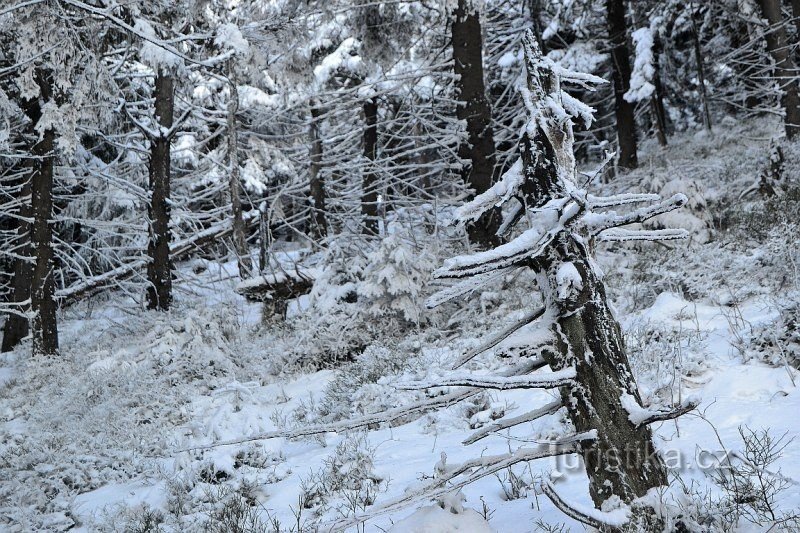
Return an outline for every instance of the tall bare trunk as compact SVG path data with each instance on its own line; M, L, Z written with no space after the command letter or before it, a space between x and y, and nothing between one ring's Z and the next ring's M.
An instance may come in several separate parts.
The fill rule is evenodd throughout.
M768 48L775 62L775 77L783 90L782 101L785 111L785 129L787 138L792 139L800 130L800 96L798 92L797 71L789 50L787 34L781 10L780 0L759 0L762 11L769 24L768 30L765 36Z
M31 322L33 353L52 355L58 352L57 306L54 296L55 290L52 229L51 222L53 210L54 157L55 131L52 127L43 132L41 140L34 146L33 154L38 160L38 166L32 175L31 186L31 199L33 215L33 222L31 228L31 242L35 256L35 260L31 282L31 307L32 317Z
M362 223L362 234L377 235L379 231L377 176L375 172L374 162L376 158L378 137L377 130L377 121L378 107L376 98L370 98L363 103L365 126L363 137L363 147L368 166L363 174L361 203Z
M638 164L636 129L634 110L634 105L624 98L624 94L629 90L631 74L630 53L627 38L627 32L626 13L624 0L606 0L606 11L611 53L618 141L619 147L618 166L627 169L637 168Z
M706 81L704 63L698 28L696 22L696 15L699 13L692 7L691 17L694 49L698 80L703 108L703 119L704 125L707 131L712 131L712 124L707 92L706 87Z
M483 67L482 31L477 3L470 0L459 0L452 18L452 39L454 66L457 82L459 104L457 111L457 118L466 122L468 139L459 146L459 157L471 163L462 170L462 177L469 187L477 194L483 193L492 186L496 163L496 152L491 117L491 106L486 94ZM492 210L467 227L470 241L487 247L498 244L497 232L500 217L498 210Z
M660 58L662 47L661 36L656 32L653 36L653 62L654 72L653 77L654 93L651 99L651 109L657 138L659 143L662 147L666 147L668 143L667 138L666 115L663 99L664 99L664 91L661 79Z
M173 125L174 102L174 77L169 73L159 68L155 81L155 112L159 130L158 135L151 139L151 149L149 171L149 181L151 200L148 208L149 230L149 239L147 251L150 261L147 268L148 279L147 298L148 309L168 310L171 304L172 294L172 266L170 258L170 208L171 136L166 133Z
M246 241L246 233L241 201L241 190L238 151L238 125L236 116L239 106L238 88L234 80L230 78L230 96L227 108L228 145L230 173L229 178L229 190L231 199L232 219L232 239L235 252L237 256L237 261L240 278L245 279L251 276L252 270L252 263Z
M31 241L31 225L28 221L32 217L30 177L26 177L26 181L22 187L18 198L19 202L17 234L13 250L17 257L14 262L11 301L20 304L19 313L25 312L28 306L21 303L28 301L31 295L32 260ZM2 352L12 351L29 332L28 319L20 314L9 314L4 325L2 345ZM36 171L36 161L29 164L31 173Z
M325 238L328 231L326 215L326 194L324 182L321 172L323 152L323 145L319 129L322 112L317 102L312 102L310 110L311 118L309 134L311 143L309 181L311 198L313 203L312 210L310 234L315 239Z

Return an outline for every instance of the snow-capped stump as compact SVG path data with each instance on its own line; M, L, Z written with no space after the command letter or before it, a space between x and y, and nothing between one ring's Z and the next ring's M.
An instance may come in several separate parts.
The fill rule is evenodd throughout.
M294 269L281 269L255 276L240 283L236 288L236 292L242 295L250 301L263 302L269 307L270 313L264 313L284 316L289 300L308 294L311 290L319 272L315 269L296 266Z

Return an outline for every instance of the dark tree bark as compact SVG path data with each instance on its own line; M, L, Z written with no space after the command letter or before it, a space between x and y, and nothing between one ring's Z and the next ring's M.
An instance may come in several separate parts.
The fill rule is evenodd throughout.
M696 22L696 16L700 13L692 7L692 11L691 15L692 25L693 41L698 80L703 108L703 117L704 125L707 131L712 131L712 125L705 80L705 72L703 56L699 33Z
M32 257L31 242L31 225L28 221L32 216L30 178L26 178L26 182L23 186L18 198L20 202L18 216L17 237L15 241L14 253L18 256L14 262L11 300L20 304L30 299L31 293L31 278L33 269L30 261ZM4 325L2 348L2 352L12 351L29 332L28 318L19 314L9 314ZM31 173L36 171L36 164L33 160L29 165L31 169ZM24 312L26 309L20 307L19 312ZM38 111L38 103L35 107Z
M147 289L147 303L149 309L160 310L168 310L171 304L172 294L172 265L170 257L170 206L171 136L166 133L173 125L174 102L174 78L169 72L159 69L155 81L155 114L159 130L157 136L150 139L151 147L149 170L149 185L152 198L148 207L149 237L147 252L149 259L147 271L149 285Z
M309 134L311 143L310 154L310 164L309 181L311 198L313 203L312 208L310 235L316 240L326 237L328 231L325 206L326 194L324 182L321 172L323 149L322 139L319 130L322 112L317 103L313 101L310 108L311 118Z
M459 146L459 157L471 163L462 170L462 177L467 185L477 194L483 193L492 186L496 164L496 151L491 118L491 106L486 94L482 58L482 31L477 3L467 0L459 0L452 17L452 39L454 66L454 71L457 76L457 87L459 103L457 110L457 118L466 122L468 139ZM467 226L470 241L487 247L500 243L496 233L499 226L499 212L493 209L473 224Z
M232 219L232 239L234 250L237 256L237 261L240 278L245 279L252 275L252 263L246 241L246 229L243 217L241 198L241 190L238 151L238 125L236 115L238 111L239 103L238 90L235 80L230 79L230 96L228 104L228 145L230 170L229 183L229 190L231 198Z
M795 44L800 41L800 0L791 0L791 10L796 32L795 35Z
M48 128L34 147L32 154L37 160L36 167L31 180L31 199L33 215L33 222L31 226L31 243L35 256L35 260L31 281L31 307L32 317L31 322L33 354L53 355L58 352L57 304L54 298L55 288L52 231L51 222L53 210L54 153L55 133L54 128Z
M541 19L540 15L542 11L542 0L527 0L527 4L531 23L531 29L541 49L543 54L546 54L548 50L543 40L542 36L543 34L541 26Z
M774 75L783 92L782 101L785 111L785 129L787 138L792 139L800 130L800 96L798 92L797 71L788 46L787 34L781 10L781 0L759 0L762 12L769 25L765 36L768 48L775 62Z
M560 232L547 253L529 263L538 274L539 286L545 296L547 308L553 310L556 317L552 328L556 350L543 352L543 356L553 370L574 368L576 372L575 384L561 388L563 402L578 433L597 430L597 438L582 444L584 459L590 482L590 494L597 508L613 495L627 502L645 495L649 489L667 484L665 465L653 447L651 430L645 425L638 426L630 420L628 411L622 404L621 394L631 395L640 406L641 400L625 350L621 329L609 306L603 282L596 275L591 256L584 239L577 239L572 232ZM526 132L520 142L524 173L530 185L523 189L527 205L540 205L552 199L568 195L561 186L555 161L563 159L557 152L565 147L552 145L560 125L553 124L549 135L539 127L532 139ZM572 263L580 277L577 294L560 298L558 275L560 267ZM549 71L529 75L529 82L533 94L550 92L552 83Z
M624 0L606 0L606 11L611 55L615 102L615 111L619 149L618 164L621 168L629 169L636 168L638 164L636 129L634 110L634 105L625 99L624 94L630 89L631 68L627 32L626 13Z
M377 154L377 146L378 140L377 123L378 107L376 98L370 98L363 103L363 109L365 124L363 139L364 156L367 160L367 167L363 174L361 203L362 223L362 233L369 235L378 235L379 231L377 176L374 165Z
M661 79L660 58L662 47L661 37L657 32L653 37L653 62L654 72L653 77L654 93L651 99L651 109L657 138L659 143L662 147L666 147L668 143L667 138L666 113L664 106L664 91Z
M19 213L21 217L18 228L19 258L15 262L13 286L13 299L17 302L30 301L30 305L19 311L31 311L30 325L26 317L10 315L5 325L2 351L10 351L31 329L34 355L52 355L58 352L57 304L54 298L55 289L52 232L54 166L55 130L51 127L45 130L31 148L29 161L30 173L29 181L23 186L20 195L21 204ZM30 122L32 136L37 135L33 128L42 117L42 103L52 101L55 97L50 73L37 69L35 77L40 93L37 99L23 102L23 109Z

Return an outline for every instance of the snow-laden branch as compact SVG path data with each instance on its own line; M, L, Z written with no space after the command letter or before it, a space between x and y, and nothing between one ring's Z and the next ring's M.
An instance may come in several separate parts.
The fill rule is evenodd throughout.
M690 234L687 230L683 229L634 230L622 229L610 229L600 233L598 240L602 242L642 241L677 240L689 238Z
M428 298L425 303L427 308L434 308L454 299L477 290L486 284L507 274L513 271L513 268L506 268L465 279L435 293Z
M444 408L472 397L480 393L483 389L468 389L432 398L427 399L386 411L348 420L327 424L314 425L293 429L272 431L242 438L189 447L177 450L179 452L184 451L208 449L221 446L239 444L259 440L265 440L277 438L295 438L328 433L339 433L372 425L390 422L412 415L426 412L430 410ZM505 377L529 373L535 369L537 361L529 361L503 372Z
M521 448L512 453L485 457L468 461L452 469L448 468L445 474L427 483L422 484L393 499L373 508L367 513L341 519L329 525L333 531L339 531L373 518L402 509L417 502L439 498L447 494L460 489L482 478L500 471L519 463L549 457L572 454L580 451L579 442L592 438L590 434L580 434L532 448ZM454 479L468 471L468 476L454 483Z
M667 199L657 203L637 209L629 213L619 214L613 211L602 213L589 213L582 218L583 223L592 235L596 235L605 230L630 224L643 222L663 213L669 212L684 206L688 202L688 198L683 193L678 193Z
M558 234L574 221L583 211L581 205L569 198L559 198L551 202L561 202L565 203L564 207L556 211L558 218L546 226L546 218L555 211L547 205L537 212L538 218L547 229L543 229L539 224L532 228L527 230L510 242L489 250L470 255L458 256L445 261L443 267L434 272L433 276L439 278L459 278L491 271L511 266L524 260L535 258L543 253L550 245Z
M535 321L544 315L546 308L541 306L541 308L528 312L520 320L503 330L492 335L481 345L469 351L457 360L451 367L454 370L462 366L477 356L496 346L498 344L523 327Z
M525 181L525 177L522 172L523 166L522 158L518 158L515 163L511 166L493 186L486 191L478 195L471 201L458 208L455 213L455 218L462 222L469 222L477 220L483 213L506 202L518 193L519 188Z
M495 423L485 426L471 435L466 439L461 442L465 445L470 445L492 434L518 425L536 420L544 416L553 414L563 407L563 403L559 400L546 404L546 405L538 409L530 411L521 415L507 419L503 419Z
M648 202L656 202L662 199L658 194L648 193L623 193L623 194L604 196L587 195L587 199L591 208L602 208L618 206L635 203Z
M423 390L438 387L462 386L501 390L535 388L550 389L570 384L576 376L575 368L566 368L561 370L546 374L534 376L513 376L509 377L485 376L479 376L467 374L457 374L426 381L406 382L397 382L392 385L399 390Z
M679 417L695 409L700 404L697 400L689 398L682 402L680 406L664 409L649 409L641 406L634 396L626 393L622 395L620 399L623 407L628 413L628 419L638 427L641 427L655 422L671 420Z
M551 501L558 509L568 516L584 524L602 531L606 528L620 528L630 521L630 510L628 506L623 506L615 510L606 512L584 505L566 501L563 497L558 494L553 485L548 481L541 483L541 490Z

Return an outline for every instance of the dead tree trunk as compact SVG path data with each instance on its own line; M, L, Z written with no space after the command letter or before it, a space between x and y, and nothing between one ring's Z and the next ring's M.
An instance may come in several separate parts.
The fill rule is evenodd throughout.
M769 51L775 63L774 76L778 82L782 91L782 101L785 111L785 129L787 138L792 139L800 130L800 94L798 90L797 74L795 64L791 57L786 30L781 10L781 0L759 0L762 12L769 25L766 32L765 37Z
M241 190L238 151L238 125L236 116L239 106L238 88L234 79L229 78L230 94L227 111L228 143L230 173L229 178L229 189L231 198L232 220L233 231L232 236L233 247L236 254L239 273L241 279L247 279L252 273L252 263L246 241L246 228L243 217L241 198Z
M147 303L149 309L168 310L171 304L172 268L170 257L170 205L171 129L173 124L174 102L174 77L163 69L158 69L155 81L155 112L158 129L150 140L151 148L149 170L149 183L151 199L148 209L149 230L147 275L149 284L147 291Z
M361 203L362 223L362 233L368 235L378 235L379 230L377 178L374 164L377 154L377 145L378 141L377 124L378 107L376 98L372 97L363 103L365 126L363 137L363 148L367 167L363 174Z
M648 422L680 415L691 405L660 412L644 408L626 355L622 333L608 303L603 282L597 275L590 249L592 242L607 240L654 240L686 237L683 230L638 231L618 228L642 221L684 205L686 197L682 195L620 215L601 209L654 200L651 195L621 195L617 197L590 198L585 190L578 190L571 121L562 119L571 112L554 108L561 92L561 79L583 83L586 78L572 72L556 72L543 60L535 38L530 31L524 40L531 106L529 120L520 142L521 161L503 177L502 186L485 193L459 209L457 216L464 222L501 203L516 202L523 207L511 210L503 226L512 226L524 218L527 230L514 240L489 251L455 258L433 275L446 278L473 278L463 285L473 291L490 273L522 266L533 269L546 306L455 362L455 369L525 327L549 332L550 340L521 352L530 357L540 357L554 372L535 379L527 377L513 380L469 375L442 379L442 384L462 383L491 388L560 387L562 402L577 433L564 437L577 443L589 477L591 498L597 507L615 500L625 505L646 494L650 489L667 484L666 467L654 448ZM545 491L559 508L590 525L614 530L622 526L605 521L603 513L589 518L567 504L551 487ZM631 508L630 521L622 528L627 531L652 531L656 521L653 510ZM510 427L554 411L549 406L518 417L503 427ZM449 299L463 293L449 288ZM437 304L446 298L433 298Z
M611 52L612 68L614 87L615 111L619 149L618 164L621 168L632 169L638 166L637 144L634 105L623 97L629 89L631 76L630 53L627 40L627 32L626 13L624 0L606 0L606 12Z
M328 229L326 215L326 195L324 182L321 172L323 152L322 138L319 132L322 112L317 102L312 101L310 108L311 118L309 132L311 145L310 152L309 184L312 203L312 209L310 234L313 239L318 240L327 236Z
M496 151L491 116L491 106L486 94L483 65L482 31L477 3L469 0L459 0L452 17L452 41L454 66L459 104L457 110L457 118L466 122L467 132L467 140L459 145L459 158L470 162L462 171L462 177L467 185L477 194L483 193L492 186L496 163ZM499 243L496 233L499 226L499 211L493 210L488 212L477 221L467 226L470 241L488 247Z

